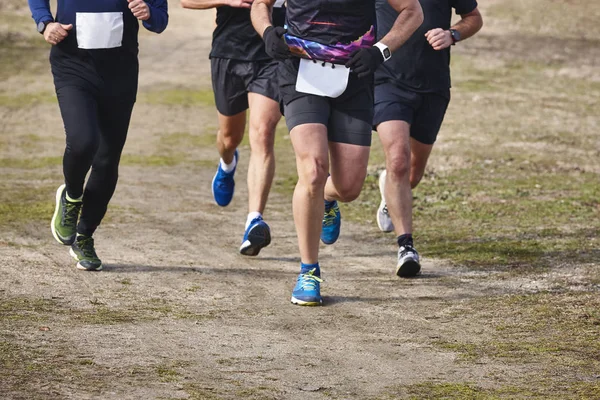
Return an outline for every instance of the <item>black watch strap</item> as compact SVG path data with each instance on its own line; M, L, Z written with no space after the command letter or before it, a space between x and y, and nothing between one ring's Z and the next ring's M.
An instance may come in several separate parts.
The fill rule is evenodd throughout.
M449 29L450 35L451 33L452 43L453 41L452 45L456 44L459 40L460 42L460 32L454 29Z
M37 29L40 34L42 34L44 33L47 26L49 24L55 21L51 20L47 20L45 21L40 21L37 25Z

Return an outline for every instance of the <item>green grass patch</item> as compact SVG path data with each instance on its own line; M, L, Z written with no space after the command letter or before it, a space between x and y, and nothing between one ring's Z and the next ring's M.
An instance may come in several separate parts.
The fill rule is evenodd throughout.
M159 167L171 167L185 164L189 165L193 165L201 167L213 167L215 162L212 160L196 159L191 156L183 154L162 155L156 154L149 155L133 154L123 154L120 165L125 166Z
M6 107L12 109L18 109L32 106L42 104L50 104L57 103L56 97L54 93L36 92L38 93L29 93L7 94L6 93L0 94L0 107Z
M161 135L159 142L159 146L167 150L176 148L191 149L201 148L202 147L215 146L216 140L216 133L218 129L216 126L205 126L201 134L193 134L186 132L179 132Z
M242 388L240 383L235 381L226 382L220 381L218 387L211 387L207 385L193 384L185 384L184 389L190 400L208 400L229 398L244 399L253 399L268 400L281 398L281 393L275 388L262 385L253 387L243 386Z
M47 321L49 315L56 310L58 304L54 301L49 299L33 298L18 297L16 298L10 298L0 299L0 320L3 325L13 322L24 321L37 323Z
M177 382L181 380L182 376L179 370L187 365L186 363L178 362L173 362L166 364L162 364L155 367L155 372L161 382Z
M505 363L520 365L534 365L536 372L523 378L523 382L517 382L519 387L538 388L536 398L546 396L550 398L583 398L572 395L579 393L586 398L593 398L600 393L600 385L597 372L600 368L600 297L594 292L542 292L528 295L510 295L481 298L457 304L449 311L462 334L460 340L446 341L442 340L434 341L433 345L459 354L459 362L471 362L484 359L500 359ZM478 331L485 325L485 335ZM470 324L464 324L467 314Z
M49 200L43 200L39 201L26 199L24 200L18 200L13 198L11 201L5 201L0 204L0 226L15 226L27 223L33 223L45 221L49 221L53 214L54 210L54 204Z
M151 155L129 154L122 154L121 161L120 165L127 166L135 166L158 167L173 166L178 165L186 161L183 157L162 155Z
M0 168L8 168L28 170L62 166L62 156L56 156L54 157L36 157L34 158L30 157L8 158L0 158Z
M7 79L16 75L26 76L35 75L39 76L45 71L49 70L48 54L49 56L50 45L46 43L40 35L35 33L35 25L32 19L14 15L11 13L2 13L0 19L0 23L4 28L13 27L15 31L0 31L0 66L0 81ZM30 32L31 30L32 34L28 35L20 32Z
M40 184L35 177L29 177L26 172L19 180L17 175L15 177L8 175L6 181L0 182L0 226L11 226L16 227L24 224L45 222L49 223L54 211L54 195L56 190L56 186L46 183Z
M48 145L51 145L56 142L54 137L42 136L32 133L27 134L23 134L7 136L0 138L0 152L11 155L15 153L26 154L37 154L42 152L46 149ZM8 159L0 159L10 167L10 165L21 165L20 160L13 157Z
M145 92L138 94L138 102L154 105L187 106L187 107L198 106L214 106L214 95L212 90L196 90L185 88L171 88L167 89Z
M585 38L593 40L597 39L600 34L600 28L597 23L600 18L600 11L595 0L584 0L568 2L568 12L565 12L565 2L560 0L529 0L525 2L518 0L506 0L489 5L488 13L512 30L517 30L523 33L536 34L553 37L558 39L566 37L577 39Z
M567 173L538 174L528 169L514 171L511 166L496 166L495 178L491 180L484 166L452 171L448 174L428 176L414 192L414 207L415 229L421 250L429 256L448 259L470 267L547 267L566 262L587 262L598 244L594 239L600 230L600 187L595 173ZM356 202L343 206L345 216L353 220L375 224L375 211L379 203L378 178L374 173L367 178L363 194Z
M430 399L449 400L491 400L514 399L564 400L571 399L596 399L600 393L600 384L593 382L554 382L550 380L536 380L534 387L526 387L527 383L520 379L516 383L493 388L483 387L472 383L462 382L442 382L430 381L394 388L393 393L386 394L381 398L388 399L400 398L412 400Z

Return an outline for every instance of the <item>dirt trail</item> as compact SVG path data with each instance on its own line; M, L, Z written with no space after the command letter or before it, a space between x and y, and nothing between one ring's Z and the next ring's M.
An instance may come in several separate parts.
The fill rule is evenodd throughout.
M299 308L288 303L298 267L295 233L289 210L290 198L273 193L266 217L273 231L273 243L256 258L245 258L237 254L246 213L245 177L249 149L243 147L235 200L226 210L214 206L210 188L216 151L212 145L192 149L197 163L172 166L123 165L119 185L106 220L96 234L97 249L106 266L102 273L86 273L76 270L66 248L54 243L46 222L26 224L24 229L3 232L0 244L1 298L37 298L53 304L46 320L0 328L4 335L13 335L26 355L38 351L40 362L49 361L57 367L45 374L33 374L27 382L9 381L0 384L2 398L143 399L266 398L301 399L398 397L395 387L427 381L467 381L488 388L520 376L524 367L488 360L477 364L457 363L457 353L437 349L432 343L440 339L450 341L462 335L461 324L453 324L452 304L492 293L524 290L519 282L503 282L502 286L473 278L477 274L425 258L422 278L401 281L394 276L395 250L391 236L380 236L375 227L344 223L340 242L322 250L324 308ZM210 90L208 56L213 13L184 11L172 3L170 28L163 36L142 38L140 94L174 86ZM183 132L208 135L216 122L211 107L184 108L140 103L136 107L125 155L161 153L156 141L164 134ZM49 157L60 156L63 147L58 109L55 104L42 104L3 117L2 135L31 133L34 118L49 129L35 132L44 144L40 152ZM49 202L53 197L52 188L60 185L60 166L56 163L39 174L5 175L16 182L45 190ZM52 91L49 75L29 84L40 90ZM19 78L5 84L21 84L26 80Z

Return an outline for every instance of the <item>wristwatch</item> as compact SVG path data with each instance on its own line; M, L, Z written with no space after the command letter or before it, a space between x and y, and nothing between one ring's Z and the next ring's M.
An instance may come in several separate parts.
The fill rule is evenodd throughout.
M43 21L40 21L37 25L37 31L41 34L43 34L48 24L49 24L55 21L52 20L47 20Z
M460 41L461 37L460 32L454 29L449 29L453 43L452 44L453 46L456 42Z
M391 52L388 47L388 46L380 42L379 42L375 44L374 43L374 47L377 47L380 51L383 57L384 62L388 61L391 57Z

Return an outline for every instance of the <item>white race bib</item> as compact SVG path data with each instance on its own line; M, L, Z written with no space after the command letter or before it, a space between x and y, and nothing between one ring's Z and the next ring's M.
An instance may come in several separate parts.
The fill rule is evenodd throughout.
M104 13L76 13L76 35L79 49L107 49L121 47L122 43L124 27L123 16L123 12L108 12Z
M311 60L301 59L296 84L296 91L326 97L335 98L339 97L347 88L350 70L342 65L335 65L327 63L323 66L322 62L315 62Z

